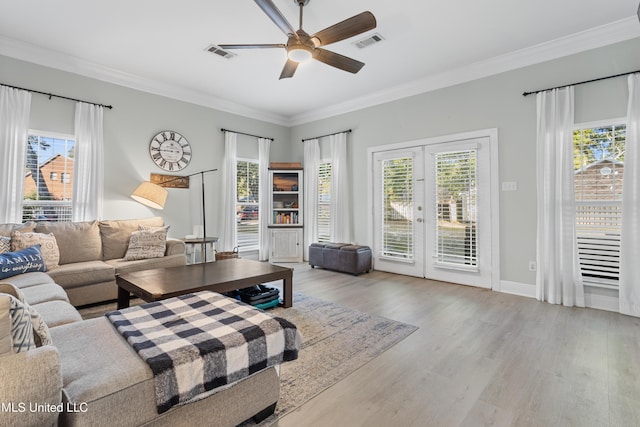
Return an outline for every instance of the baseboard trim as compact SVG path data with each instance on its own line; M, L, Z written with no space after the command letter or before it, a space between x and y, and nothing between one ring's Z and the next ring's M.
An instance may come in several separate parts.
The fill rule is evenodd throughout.
M504 281L500 281L500 288L498 291L500 292L522 296L526 297L535 298L536 296L536 289L535 285L516 282L506 281L502 280Z
M585 306L591 308L614 312L618 312L620 311L618 298L614 297L599 295L592 295L585 291Z
M604 295L600 295L591 293L589 288L585 286L585 307L590 308L614 312L619 312L619 301L617 297ZM531 284L526 284L517 282L505 281L500 281L500 287L497 291L510 294L532 298L536 298L536 286Z

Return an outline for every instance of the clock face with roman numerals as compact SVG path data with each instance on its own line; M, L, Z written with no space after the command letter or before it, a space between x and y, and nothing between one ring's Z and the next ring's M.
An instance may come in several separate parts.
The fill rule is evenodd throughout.
M176 132L167 130L159 133L152 138L149 147L149 153L154 163L162 169L168 171L179 171L186 167L190 162L192 154L190 145L186 138Z

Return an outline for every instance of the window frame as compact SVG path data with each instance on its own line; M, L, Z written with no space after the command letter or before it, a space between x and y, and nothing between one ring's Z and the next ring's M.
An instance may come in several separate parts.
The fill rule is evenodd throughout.
M239 194L236 194L236 214L238 218L235 229L236 236L236 240L238 243L238 251L243 252L258 251L260 243L260 217L259 204L260 206L259 193L260 183L261 179L268 179L260 176L259 171L259 160L250 158L238 157L236 159L236 188L237 190L238 175L239 171L238 164L242 162L255 164L258 171L257 175L258 181L256 187L257 192L256 193L257 198L256 202L239 202ZM254 206L258 212L256 228L257 228L255 242L250 245L243 245L240 243L239 226L241 222L239 216L243 206Z
M22 221L28 221L35 220L39 221L56 222L68 222L72 221L73 197L73 183L71 180L74 168L73 163L70 168L65 167L64 170L59 170L53 171L47 176L43 175L43 179L58 183L62 185L71 187L69 193L64 193L71 195L63 200L42 200L39 193L38 184L35 183L37 198L34 200L26 198L26 186L23 187L22 193ZM33 136L41 139L64 140L65 144L72 143L72 147L66 147L67 151L64 155L65 158L69 158L67 154L70 149L75 150L76 146L75 135L66 133L33 129L29 129L27 133L27 139ZM39 211L48 209L56 215L55 219L39 217L33 218L34 213L28 214L25 209ZM24 182L26 183L26 176L31 170L28 164L28 156L25 152L25 178ZM42 161L38 158L40 162L36 167L40 167ZM67 177L64 181L62 178L63 175ZM55 179L51 178L55 174Z
M598 278L594 272L585 276L584 272L596 271L589 262L589 258L603 252L609 253L613 252L613 259L617 254L619 266L620 246L620 232L616 233L606 232L601 232L602 236L594 243L594 237L587 234L578 222L579 218L579 212L588 212L588 207L611 208L619 207L619 211L612 216L619 214L621 219L621 200L578 200L574 194L575 205L574 220L576 227L576 238L578 249L578 258L580 275L584 286L618 290L617 279L609 279L604 276L608 275L615 276L615 272L607 272L607 268L617 269L615 266L607 267L605 261L601 267L602 276ZM572 147L574 132L589 129L616 126L627 126L626 117L574 123L572 131ZM592 254L595 245L600 245L601 250L597 250ZM622 194L624 191L624 174L622 180ZM611 212L608 213L609 217L611 219ZM583 264L588 266L583 269ZM614 238L617 233L618 239ZM574 179L574 190L575 188L575 177ZM625 147L627 142L625 137Z
M319 243L327 243L331 241L331 193L330 189L333 182L333 165L331 159L321 159L318 164L317 177L318 187L316 205L318 240ZM321 187L321 169L324 165L329 165L329 175L330 179L329 184L329 192L325 194L320 191ZM321 206L325 207L326 221L321 221ZM321 228L325 229L326 233L322 234L321 232ZM328 200L322 200L324 195Z

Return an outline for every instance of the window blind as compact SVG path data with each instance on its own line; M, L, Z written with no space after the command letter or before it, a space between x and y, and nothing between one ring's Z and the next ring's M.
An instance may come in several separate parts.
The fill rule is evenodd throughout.
M435 240L434 262L440 267L462 268L472 268L477 269L478 264L477 249L478 244L477 239L477 191L476 150L457 151L434 153L435 159L434 181L436 186L434 205L436 209L434 221L436 239Z
M581 274L584 284L602 287L617 288L620 268L620 238L622 211L621 203L623 187L626 125L609 125L605 126L584 128L574 131L574 180L576 203L576 236Z
M382 217L380 234L382 244L380 255L384 257L410 261L414 260L413 219L413 160L410 156L401 158L391 159L382 161L382 183L381 188L383 193L381 199Z
M259 249L259 163L255 161L238 160L237 163L237 202L236 206L237 214L237 225L236 229L237 237L237 243L240 251L255 250Z
M332 167L331 163L325 162L319 164L318 183L317 220L318 242L328 242L331 240L330 235L330 210L331 200L330 195L331 189Z

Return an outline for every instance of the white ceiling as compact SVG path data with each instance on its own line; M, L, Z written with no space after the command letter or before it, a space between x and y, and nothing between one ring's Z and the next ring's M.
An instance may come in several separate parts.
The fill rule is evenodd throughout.
M365 10L371 11L377 18L378 28L326 48L367 63L358 74L351 74L315 61L300 66L292 79L277 80L287 55L283 49L237 50L238 56L228 60L204 51L209 44L248 43L286 43L286 37L252 0L207 1L201 0L114 0L99 2L80 0L49 1L41 0L0 0L0 54L284 125L293 125L468 80L640 36L640 24L636 15L639 0L474 0L440 1L408 0L401 2L385 0L311 0L304 10L304 29L311 34ZM298 10L295 0L272 0L294 27L298 28ZM352 44L375 32L386 39L363 50Z

